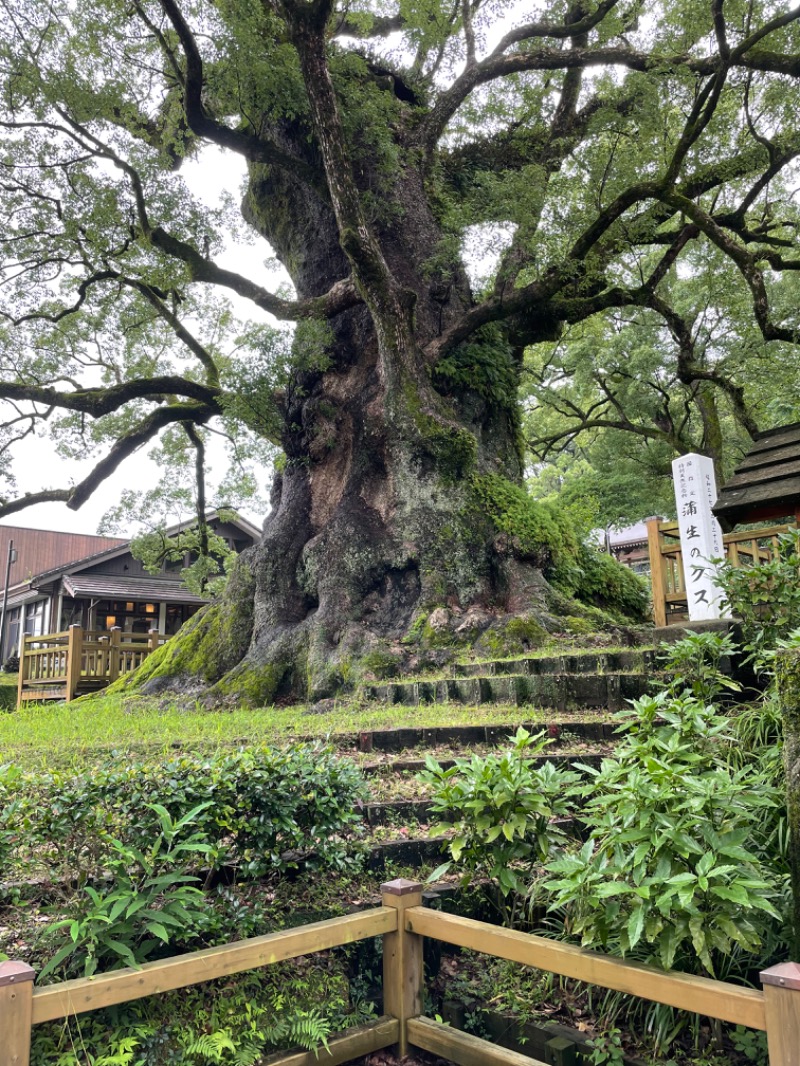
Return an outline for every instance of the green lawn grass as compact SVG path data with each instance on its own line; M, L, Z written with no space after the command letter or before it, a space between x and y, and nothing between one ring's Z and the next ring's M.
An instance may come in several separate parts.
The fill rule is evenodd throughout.
M28 704L19 711L0 713L0 762L14 762L29 769L49 769L71 765L84 766L111 752L157 752L178 749L210 751L258 743L280 743L297 736L336 739L337 735L397 727L429 727L483 723L515 724L525 721L546 720L543 712L532 708L507 705L485 705L433 704L416 707L389 706L342 700L326 713L312 713L307 705L279 708L208 710L193 702L164 702L145 697L100 696L65 704ZM558 718L595 719L593 714L563 716Z

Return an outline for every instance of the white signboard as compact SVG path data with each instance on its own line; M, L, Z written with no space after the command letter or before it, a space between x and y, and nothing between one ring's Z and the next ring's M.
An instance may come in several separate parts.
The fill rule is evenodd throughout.
M672 464L689 619L693 621L730 617L729 611L723 605L723 594L713 580L718 568L711 560L725 558L721 527L710 510L717 497L713 463L710 458L692 453L674 460Z

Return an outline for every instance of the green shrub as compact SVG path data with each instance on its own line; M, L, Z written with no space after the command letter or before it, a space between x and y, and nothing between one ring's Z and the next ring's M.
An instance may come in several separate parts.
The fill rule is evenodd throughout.
M668 676L667 691L676 696L687 690L701 701L711 701L724 692L741 692L741 686L725 672L724 666L730 667L729 659L738 653L738 647L729 633L704 632L700 633L688 632L684 638L675 642L660 644L659 663ZM663 688L663 681L656 681L656 685Z
M778 641L800 626L800 529L792 529L778 536L778 557L769 563L733 567L727 563L722 566L718 581L734 615L741 619L745 646L757 670L768 670L770 653L778 646Z
M555 842L563 840L563 834L552 822L553 817L566 815L570 810L566 792L577 780L577 774L559 769L551 762L534 763L531 757L542 753L550 742L542 732L534 737L521 727L513 739L511 747L502 753L456 760L454 767L444 769L429 755L426 760L427 769L418 776L431 790L432 811L442 817L442 822L431 829L432 835L454 828L455 834L447 845L451 858L430 876L433 880L454 865L464 871L465 882L474 877L487 877L496 886L503 901L510 901L510 906L504 905L504 918L513 925L515 909L529 882L534 865L547 859Z
M730 736L730 721L688 694L672 697L665 693L636 702L626 716L628 728L613 759L604 759L600 770L584 767L591 780L577 791L586 803L580 819L589 827L590 837L581 848L548 864L551 877L542 884L553 910L564 910L565 932L580 938L582 944L625 955L633 952L658 965L714 975L730 970L737 953L753 957L782 924L777 907L786 879L765 860L761 810L781 807L784 799L774 783L753 767L731 768L726 761L725 738Z
M197 887L198 879L188 873L189 865L210 850L195 831L185 839L181 839L196 823L203 810L200 806L175 823L163 807L153 805L162 829L145 850L127 847L118 841L113 842L114 854L106 864L114 887L99 890L87 884L73 906L73 914L46 928L45 939L60 937L63 941L38 975L39 982L54 972L61 977L90 976L96 972L142 964L158 948L181 943L190 938L193 927L202 918L206 904L204 893Z
M145 850L161 831L160 807L177 823L194 811L192 830L207 849L206 862L213 870L232 863L247 877L301 865L343 868L357 860L348 838L359 824L358 801L365 796L363 778L350 761L336 757L330 748L303 744L284 750L264 746L203 757L181 753L159 761L135 762L119 765L115 758L82 773L23 774L15 784L0 779L0 823L11 836L16 856L28 856L45 865L56 878L76 875L84 879L102 869L115 854L115 840L127 848Z

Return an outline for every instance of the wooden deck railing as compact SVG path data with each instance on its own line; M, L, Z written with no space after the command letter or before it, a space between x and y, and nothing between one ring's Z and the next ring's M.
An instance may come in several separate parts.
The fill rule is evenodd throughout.
M648 540L653 596L653 612L655 626L661 626L684 621L688 616L688 602L679 535L678 523L651 519L648 523ZM790 527L786 525L775 525L760 529L727 534L723 536L726 560L735 566L769 562L777 555L778 535L787 531Z
M79 695L105 687L121 676L134 670L167 639L154 630L144 634L124 633L118 626L108 631L84 631L80 625L73 625L66 631L46 635L25 637L20 662L18 689L18 707L23 701L59 699L70 701Z
M271 1062L273 1066L310 1066L317 1063L333 1066L394 1044L401 1057L415 1046L464 1065L531 1066L531 1059L423 1016L423 936L693 1012L767 1032L770 1066L800 1066L800 966L790 962L762 972L763 992L714 980L658 970L539 937L424 908L421 884L400 879L382 885L382 906L370 910L143 965L140 969L127 969L33 989L34 970L27 964L13 961L0 964L0 1030L5 1064L29 1066L32 1027L43 1022L67 1019L78 1014L177 989L376 936L383 936L383 1017L338 1036L317 1052L293 1052Z

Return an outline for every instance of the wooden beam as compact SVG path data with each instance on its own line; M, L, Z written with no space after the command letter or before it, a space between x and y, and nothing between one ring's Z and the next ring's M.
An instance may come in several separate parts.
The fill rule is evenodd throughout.
M75 697L81 676L83 648L83 631L81 626L77 624L69 627L68 635L67 656L66 702L72 701Z
M108 683L110 684L117 680L120 672L121 656L120 648L122 632L121 627L115 626L111 628L108 655L108 663L107 667Z
M59 1019L234 974L395 931L397 927L397 910L383 907L365 911L146 964L139 969L127 968L102 975L72 980L34 990L33 998L33 1024Z
M509 1049L503 1048L444 1024L425 1017L409 1019L408 1030L410 1044L463 1066L545 1066L542 1062Z
M406 912L406 928L419 934L526 965L692 1012L761 1030L766 1029L764 993L705 978L674 972L663 972L651 967L606 956L571 945L420 907Z
M260 1060L264 1066L337 1066L389 1046L397 1042L400 1026L396 1018L382 1016L373 1022L346 1030L328 1041L327 1047L321 1047L314 1051L297 1051L286 1054L283 1053Z
M17 695L17 708L19 708L24 698L24 694L25 682L27 681L29 670L29 660L26 656L25 649L25 645L27 638L23 637L19 668Z
M666 581L661 539L660 520L656 518L648 520L648 548L651 572L654 623L656 627L663 627L667 625L665 596L666 592Z
M34 975L33 968L24 963L14 961L0 962L0 1038L1 1043L0 1060L6 1066L29 1066L31 1041L32 1009L32 995Z

